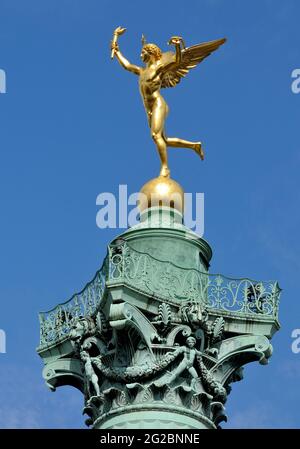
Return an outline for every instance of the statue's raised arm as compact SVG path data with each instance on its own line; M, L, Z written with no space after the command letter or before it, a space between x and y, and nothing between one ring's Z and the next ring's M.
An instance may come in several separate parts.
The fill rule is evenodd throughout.
M160 70L162 82L161 87L163 88L170 87L174 87L179 83L181 79L187 75L190 69L194 68L214 51L218 49L223 44L227 41L225 38L199 44L189 47L185 47L184 40L180 37L172 37L168 43L175 45L175 54L171 51L163 53L161 61L162 64Z
M113 34L113 38L111 42L111 58L113 59L115 55L117 59L118 60L122 67L129 71L138 75L140 74L141 68L135 65L130 63L122 54L119 49L118 41L118 37L123 34L126 30L126 28L123 28L119 26L115 30Z

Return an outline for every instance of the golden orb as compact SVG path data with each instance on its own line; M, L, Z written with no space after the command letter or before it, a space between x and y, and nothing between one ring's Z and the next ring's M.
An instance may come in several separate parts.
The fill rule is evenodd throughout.
M181 186L177 182L170 178L160 176L149 181L144 185L140 191L138 199L138 206L141 212L148 208L153 207L169 207L178 211L182 214L184 207L184 192Z

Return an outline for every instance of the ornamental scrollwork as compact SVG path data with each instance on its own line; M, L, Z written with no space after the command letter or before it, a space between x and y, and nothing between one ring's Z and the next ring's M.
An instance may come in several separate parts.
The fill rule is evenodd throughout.
M242 366L249 361L257 360L262 364L267 363L272 351L269 339L263 335L254 335L250 332L240 335L229 331L231 320L254 320L257 326L265 322L276 323L280 290L277 283L252 281L248 279L230 279L220 275L213 275L194 269L178 266L171 262L159 260L147 253L136 250L123 239L109 247L107 259L92 281L78 294L52 310L41 314L41 338L39 351L52 351L52 345L65 348L65 354L47 367L45 375L47 384L53 390L69 378L69 382L77 386L85 395L84 412L88 415L87 424L92 425L114 414L121 408L125 410L143 410L149 407L162 410L175 409L180 413L191 412L200 419L209 419L217 428L221 421L226 419L224 408L231 383L240 379Z

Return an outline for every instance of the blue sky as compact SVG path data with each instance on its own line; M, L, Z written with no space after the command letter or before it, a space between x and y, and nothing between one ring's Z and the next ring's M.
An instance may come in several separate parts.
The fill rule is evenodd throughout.
M229 421L224 427L300 427L299 407L300 356L291 352L291 331L300 327L300 305L298 300L300 211L299 206L300 136L299 130L300 96L291 92L291 71L300 67L299 2L295 0L220 0L128 2L99 0L0 0L0 66L7 74L7 94L0 94L0 201L1 206L0 239L0 326L7 334L7 354L0 354L0 427L84 427L81 393L66 386L53 393L47 390L42 379L42 364L35 352L39 337L38 311L49 309L81 289L100 266L108 243L119 231L96 228L96 196L102 192L118 192L118 184L127 184L130 192L137 192L145 181L157 175L159 166L157 154L150 138L135 77L110 60L109 43L114 28L119 25L127 27L127 33L119 39L121 48L132 62L139 62L141 33L164 49L171 35L182 35L189 45L226 36L229 42L196 69L176 88L164 92L170 107L167 129L170 134L204 141L207 159L202 163L194 154L178 150L169 154L172 176L189 192L205 192L205 238L212 246L214 253L211 270L235 277L247 276L256 279L278 279L283 290L280 312L281 331L273 338L274 353L268 366L253 364L246 367L244 381L234 384L227 405Z

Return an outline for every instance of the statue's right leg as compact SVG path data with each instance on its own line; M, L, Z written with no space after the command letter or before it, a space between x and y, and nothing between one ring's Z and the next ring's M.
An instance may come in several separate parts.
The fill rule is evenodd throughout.
M100 391L98 383L98 377L95 373L92 377L92 382L95 390L96 396L99 396L100 395Z
M161 162L161 168L160 175L166 177L170 177L170 171L168 167L167 152L167 145L163 135L164 124L166 113L166 107L164 103L158 100L154 105L152 112L151 123L151 135L157 147Z

